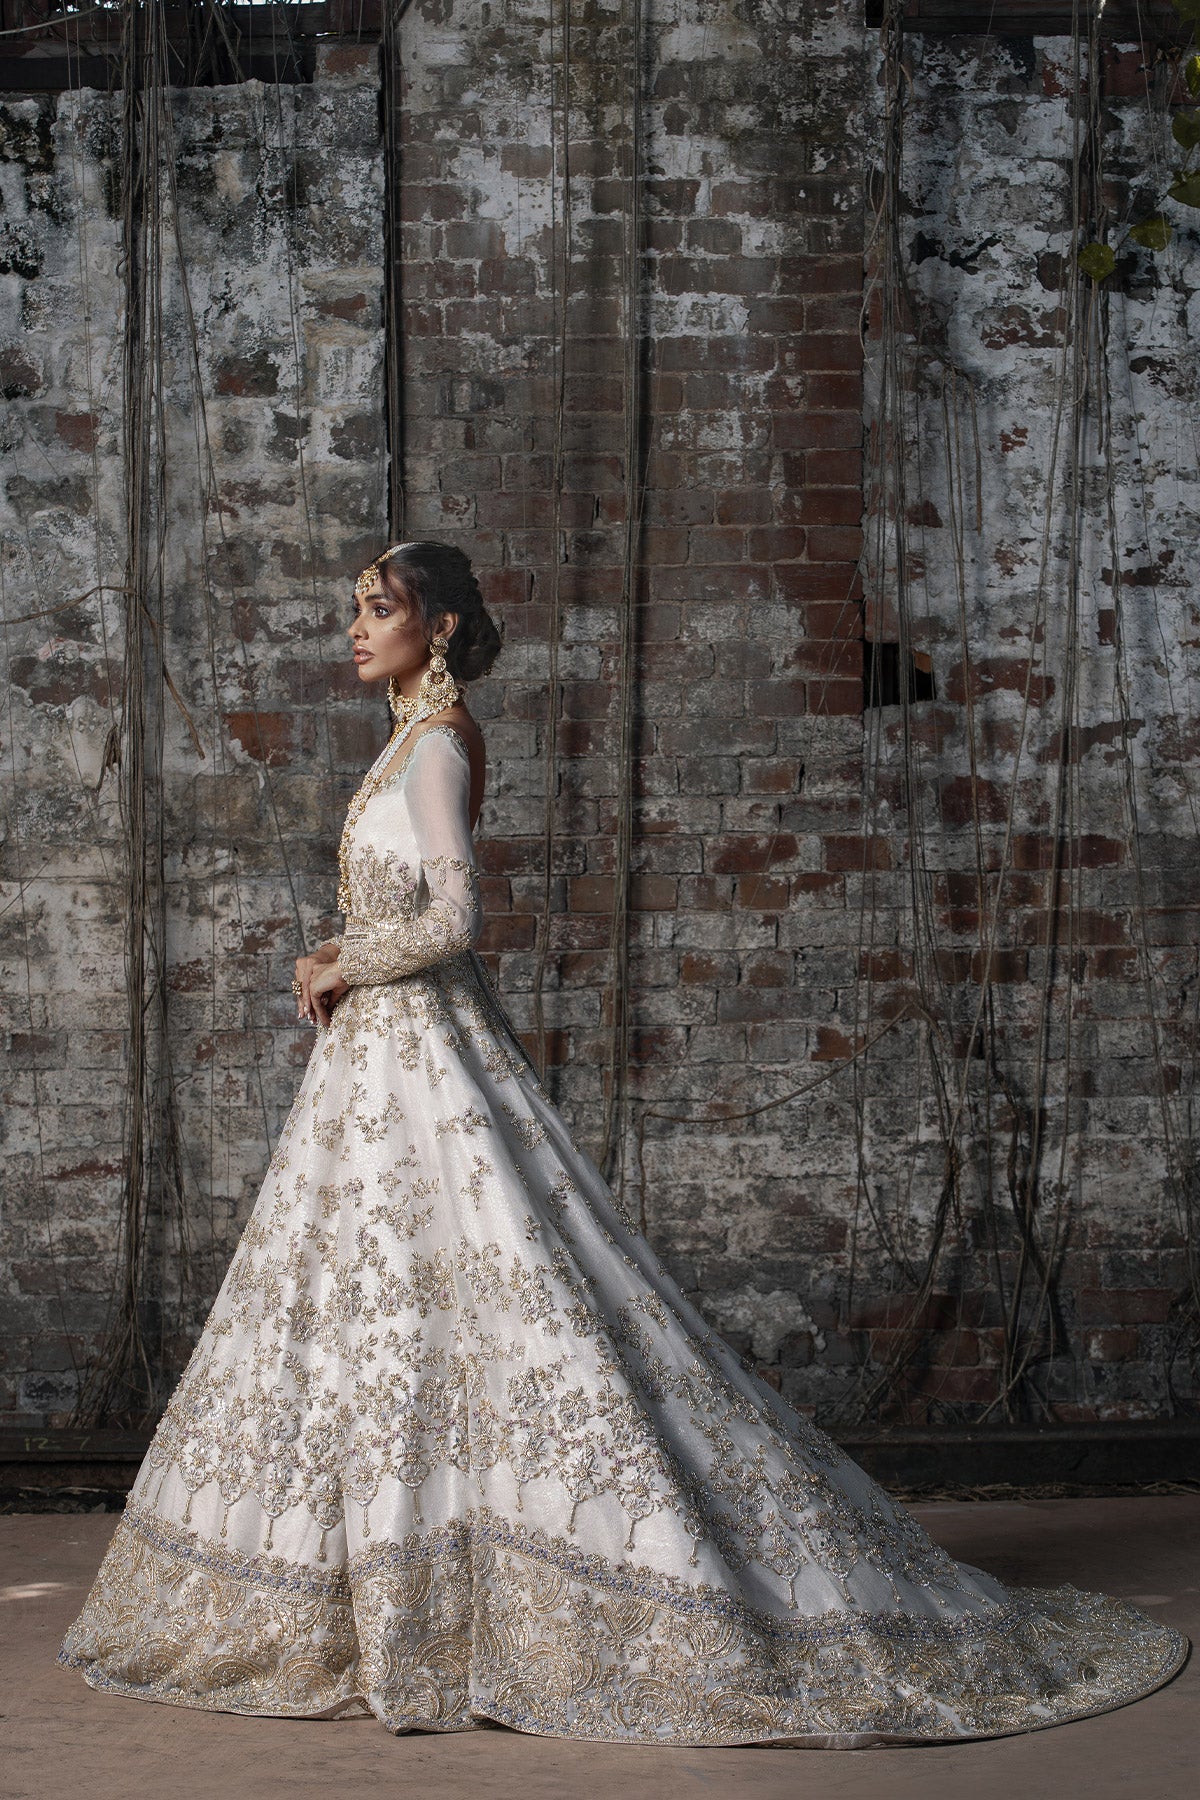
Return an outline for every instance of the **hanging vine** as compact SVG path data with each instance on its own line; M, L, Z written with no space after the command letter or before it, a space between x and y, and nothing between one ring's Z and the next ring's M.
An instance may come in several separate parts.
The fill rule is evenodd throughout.
M951 1303L937 1318L937 1337L981 1324L980 1296L964 1309L965 1268L987 1266L986 1310L1000 1339L992 1398L968 1407L968 1417L1015 1419L1051 1417L1075 1352L1060 1293L1065 1258L1082 1225L1071 1169L1081 1141L1083 1076L1078 1047L1081 859L1087 804L1081 767L1084 562L1103 544L1118 597L1120 560L1113 502L1109 305L1072 254L1062 262L1033 613L1019 623L1027 658L998 846L982 793L981 757L989 723L977 707L977 642L967 575L973 544L985 527L976 387L910 282L909 229L915 206L906 190L906 122L917 105L901 0L888 0L881 36L879 142L865 315L874 388L868 483L868 633L895 637L902 670L920 645L911 521L922 516L921 465L933 443L942 461L964 711L950 766L967 769L971 868L948 862L925 817L944 775L916 702L902 680L897 721L870 707L865 717L862 894L852 1055L754 1107L643 1105L637 1143L644 1203L646 1128L657 1121L725 1131L832 1084L852 1090L855 1118L856 1199L841 1324L853 1330L858 1272L870 1244L871 1292L890 1266L892 1295L887 1330L868 1346L837 1410L842 1422L901 1417L913 1397L942 1418L962 1415L927 1385L932 1303ZM1191 1343L1196 1321L1196 1171L1185 1104L1176 1116L1161 1052L1156 977L1147 933L1140 846L1144 808L1128 730L1120 731L1127 847L1138 891L1139 956L1170 1187L1188 1247L1189 1285L1177 1304L1176 1345ZM1032 769L1044 770L1046 862L1037 942L1043 957L1031 1017L1015 1038L1006 1027L996 973L1011 919L1019 782ZM1103 230L1106 188L1098 10L1080 8L1068 73L1070 245L1075 248ZM877 996L870 970L897 877L879 872L869 848L878 837L904 841L904 946L913 967L908 998ZM890 1189L873 1172L872 1108L888 1095L897 1044L904 1044L913 1083L904 1103L910 1118L936 1123L912 1129ZM961 952L933 902L936 884L974 889L955 911L978 918L972 980L947 972ZM1116 724L1130 720L1126 651L1117 624ZM1035 688L1057 696L1054 720L1033 704ZM1188 148L1188 121L1173 133Z
M301 64L299 46L273 29L252 44L227 0L199 0L183 13L187 44L171 38L166 0L123 0L118 81L121 130L116 184L121 206L124 301L121 328L124 575L117 592L123 605L120 711L110 730L100 777L114 770L119 781L128 1045L114 1284L99 1350L84 1370L72 1419L79 1425L152 1419L196 1321L188 1313L193 1299L205 1308L224 1264L212 1193L196 1193L180 1123L168 1008L168 798L164 761L167 698L182 716L195 756L205 759L205 742L166 664L169 486L180 474L180 449L167 441L171 383L181 378L193 406L200 554L194 590L207 631L210 728L221 776L228 777L218 646L229 625L213 583L214 557L228 563L223 497L209 436L198 326L192 305L188 256L181 234L173 83L182 71L197 83L239 81L251 56L275 74L263 93L278 133L273 146L268 116L259 119L265 168L273 155L288 165L295 154L279 95ZM269 761L261 776L299 943L305 928ZM213 869L227 866L239 931L246 921L235 851L226 822L224 838L209 845ZM285 215L283 253L297 385L301 367L295 263ZM257 676L243 632L237 632L242 696L261 735ZM332 805L337 795L325 687L319 692ZM302 444L296 454L311 567L315 566ZM182 310L182 334L167 320L167 284L174 284ZM257 1057L252 1070L268 1142L271 1130ZM324 624L314 587L313 635L319 658ZM202 1219L208 1231L202 1251L195 1240Z
M142 1418L155 1412L158 1360L149 1350L146 1277L156 1197L180 1216L175 1132L169 1090L163 1091L156 1056L166 1031L166 920L161 795L163 736L163 586L166 522L162 502L166 473L162 410L162 108L166 89L166 52L161 7L132 4L125 9L121 57L122 129L121 163L122 255L125 274L123 448L125 494L124 642L120 731L112 752L120 770L121 816L125 834L125 951L128 1045L124 1123L125 1139L114 1308L101 1353L87 1371L74 1415L78 1423Z
M1200 144L1200 106L1173 111L1169 134L1183 159L1172 170L1166 187L1159 186L1153 197L1139 206L1115 245L1101 238L1090 238L1076 253L1080 270L1097 283L1113 275L1122 242L1129 241L1149 251L1162 252L1171 244L1177 228L1175 219L1164 210L1167 200L1192 211L1200 210L1200 173L1195 160ZM1171 88L1180 82L1192 100L1200 100L1200 54L1196 49L1196 34L1200 24L1200 0L1170 0L1181 22L1189 28L1185 41L1172 47L1167 64L1172 73ZM1101 84L1101 65L1098 46L1092 65L1092 86L1098 91ZM1151 180L1159 183L1162 173L1153 167L1146 171ZM1092 10L1093 23L1098 26L1099 14Z

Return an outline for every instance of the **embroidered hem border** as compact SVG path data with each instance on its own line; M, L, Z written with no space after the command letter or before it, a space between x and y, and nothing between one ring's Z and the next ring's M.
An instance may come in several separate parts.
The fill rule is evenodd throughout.
M266 1554L246 1556L130 1505L118 1527L89 1602L58 1655L97 1688L170 1704L267 1716L324 1716L368 1706L391 1731L460 1731L497 1723L538 1735L700 1747L770 1743L838 1747L1007 1735L1114 1709L1158 1688L1184 1666L1187 1639L1120 1601L1065 1588L1017 1591L1010 1605L947 1620L909 1614L836 1611L794 1622L758 1611L719 1588L690 1584L640 1565L613 1564L482 1509L463 1520L367 1548L329 1572Z

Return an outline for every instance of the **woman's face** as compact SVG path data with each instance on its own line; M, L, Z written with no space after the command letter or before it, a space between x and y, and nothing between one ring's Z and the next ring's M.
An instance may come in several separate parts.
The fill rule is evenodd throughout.
M353 600L354 616L348 630L360 681L371 682L395 677L403 691L414 690L429 661L429 642L417 605L393 598L384 588L377 575L366 594Z

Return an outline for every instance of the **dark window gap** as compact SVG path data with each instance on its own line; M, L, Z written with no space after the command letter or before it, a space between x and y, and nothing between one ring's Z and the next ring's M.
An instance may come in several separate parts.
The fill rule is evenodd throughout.
M869 709L900 704L905 697L910 704L937 698L931 658L925 653L909 651L907 657L907 692L902 691L902 662L901 645L894 641L878 641L867 638L863 646L863 689L864 707Z

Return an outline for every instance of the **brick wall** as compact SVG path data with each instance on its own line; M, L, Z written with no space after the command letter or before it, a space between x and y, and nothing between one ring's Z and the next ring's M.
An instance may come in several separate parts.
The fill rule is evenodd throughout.
M169 1043L155 1046L159 1081L173 1093L183 1203L158 1225L148 1285L169 1303L149 1324L152 1344L171 1367L215 1290L311 1046L295 1022L288 983L297 945L331 929L336 828L380 723L344 659L345 569L359 567L386 533L381 320L382 170L379 149L377 52L329 45L311 87L196 90L173 96L170 150L178 196L178 235L164 231L162 413L166 442L162 659L180 700L165 692L150 650L150 757L162 765ZM119 101L86 93L7 100L0 109L0 377L4 389L0 599L8 626L10 697L5 727L5 908L0 922L5 1036L3 1410L18 1418L60 1417L104 1329L117 1249L127 1054L123 910L123 841L109 731L120 709L123 556ZM199 343L194 355L185 308L184 281Z
M1119 729L1113 694L1115 601L1092 525L1083 598L1084 672L1072 691L1070 993L1043 942L1062 713L1063 517L1031 684L1032 736L1014 764L1053 411L1069 125L1062 45L910 47L907 280L945 356L908 387L908 625L937 686L905 719L899 706L863 711L860 574L865 428L877 444L879 343L871 340L866 395L858 324L864 299L865 173L880 152L877 49L850 0L653 0L641 58L645 491L635 673L630 1117L742 1109L807 1090L776 1110L716 1127L651 1116L640 1164L631 1129L623 1143L626 1199L717 1327L797 1403L970 1417L997 1394L1006 1308L1022 1249L1007 1179L1040 1133L1037 1239L1051 1250L1058 1297L1051 1339L1027 1300L1017 1321L1038 1384L1065 1414L1139 1415L1188 1387L1177 1296L1185 1289L1178 1175L1195 987L1183 364L1177 303L1188 293L1189 251L1156 277L1142 267L1113 311L1124 617L1139 722ZM385 536L380 342L381 156L368 51L326 50L313 89L190 96L181 113L185 239L190 246L217 488L203 510L185 449L183 363L177 382L169 659L208 755L167 705L172 1052L201 1248L187 1309L195 1318L254 1194L308 1041L291 1026L286 977L301 927L317 935L331 923L334 832L383 726L342 659L344 579ZM404 23L401 145L404 529L457 541L473 556L508 636L492 679L476 685L473 707L486 725L490 790L481 827L489 957L529 1037L541 910L550 620L561 609L551 931L544 1006L552 1086L580 1139L598 1145L608 1049L607 950L619 799L630 55L615 6L574 4L570 47L570 256L564 269L561 45L539 10L450 1ZM122 1045L81 994L68 932L82 927L110 1008L121 990L119 917L106 877L118 838L110 785L80 803L76 760L95 785L109 716L96 608L22 629L14 794L32 923L33 1004L26 1003L19 906L6 919L15 1188L8 1295L17 1332L8 1405L53 1413L72 1393L63 1319L84 1351L100 1323ZM92 318L99 398L81 400L73 261L80 222L112 241L104 210L107 102L46 102L5 109L38 121L60 212L37 211L34 148L3 168L10 235L0 353L16 382L9 415L56 471L72 473L76 501L32 499L11 454L5 463L7 612L35 576L47 604L117 565L115 295ZM990 1058L962 1055L980 999L979 856L994 881L1009 789L1019 785L989 1003ZM955 553L945 419L978 423L984 500ZM867 628L886 638L896 622L887 573L870 567ZM1134 742L1143 873L1134 864L1121 745ZM962 1083L958 1192L947 1201L943 1139ZM1137 97L1113 98L1114 157L1138 142ZM848 1072L863 1040L919 999L928 1017L899 1025ZM65 559L51 578L31 547L48 532ZM1136 883L1151 902L1150 964L1139 935ZM564 411L556 429L559 329L565 311ZM921 1268L937 1230L943 1244L920 1307Z
M1095 154L1099 217L1082 180L1078 212L1072 185L1077 74L1068 40L912 40L906 48L907 115L900 236L908 292L898 304L905 385L889 406L905 476L900 518L872 546L867 631L896 637L896 544L908 555L907 638L936 681L936 700L880 711L867 742L867 826L876 874L870 946L863 960L874 1018L896 1012L917 985L954 1046L948 1101L926 1080L921 1134L938 1137L932 1114L962 1102L970 1120L962 1206L921 1323L943 1338L920 1385L938 1402L974 1406L995 1397L1008 1313L1018 1318L1027 1390L1050 1397L1059 1418L1138 1416L1194 1392L1194 1249L1187 1217L1193 1178L1189 1115L1196 1047L1194 587L1186 543L1199 491L1194 450L1178 437L1198 398L1185 318L1200 263L1182 207L1176 246L1158 258L1121 239L1132 208L1145 210L1170 142L1169 66L1127 45L1105 50ZM865 1166L884 1223L922 1249L937 1168L916 1207L890 1162L895 1102L880 1079ZM1103 294L1073 275L1072 241L1106 232L1121 250L1118 273ZM895 1347L898 1308L867 1303L858 1315L875 1358ZM883 344L876 336L868 354L868 421L884 437ZM987 1036L970 1058L962 1050L982 1006ZM884 1284L876 1237L867 1262Z
M862 508L862 147L845 102L860 89L863 45L849 9L834 4L763 8L688 4L653 6L641 76L644 154L647 457L638 617L631 1054L636 1097L674 1112L714 1098L739 1107L842 1049L841 998L855 979L857 922L846 906L858 878L862 684L857 574ZM484 586L505 610L509 647L476 707L486 710L495 772L482 849L500 984L520 1022L531 1030L543 848L547 630L552 589L555 330L567 294L560 592L564 609L548 1026L556 1096L586 1143L597 1145L608 1042L604 1006L618 791L619 614L625 506L623 341L627 305L622 210L628 203L630 56L612 8L577 7L570 49L570 269L560 271L563 146L549 102L562 47L538 14L474 38L465 1L446 10L435 32L414 16L404 26L406 529L455 536L490 572ZM832 1319L853 1194L850 1112L836 1099L733 1135L657 1125L647 1133L645 1195L629 1152L625 1188L673 1270L745 1349L770 1362L781 1337ZM787 1143L826 1116L834 1144L794 1160Z

